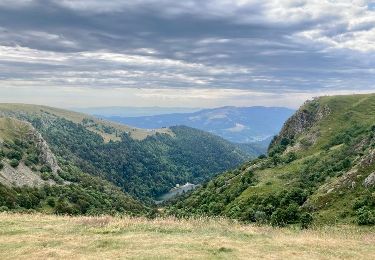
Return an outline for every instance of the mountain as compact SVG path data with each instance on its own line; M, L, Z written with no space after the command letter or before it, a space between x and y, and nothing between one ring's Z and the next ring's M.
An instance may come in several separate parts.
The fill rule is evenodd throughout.
M137 117L131 117L111 116L106 118L122 123L127 124L146 129L151 128L156 128L167 127L177 125L184 125L206 131L222 137L225 139L234 143L250 143L268 140L278 133L286 119L295 111L287 108L273 107L220 107L222 108L206 109L191 113L178 113ZM269 143L261 146L260 153L264 153Z
M21 165L12 168L28 166L31 170L34 165L38 174L50 175L44 179L57 179L61 182L71 182L75 180L74 170L94 176L101 181L105 180L123 191L144 202L149 203L158 196L169 190L177 184L189 182L196 184L206 181L218 173L236 166L244 161L248 156L234 145L221 138L199 130L187 127L177 127L149 130L140 129L103 120L100 120L88 115L49 107L17 104L0 104L0 115L7 120L18 120L33 128L42 141L48 146L62 170L53 170L56 166L46 165L53 169L47 171L41 170L44 165L36 165L28 162L27 146L22 153L27 157L17 158ZM17 139L11 140L10 144L15 143ZM9 160L14 158L7 155ZM4 131L9 132L5 126ZM35 143L29 146L34 147ZM52 156L44 156L48 158Z
M375 93L367 95L359 95L323 97L306 102L294 115L287 120L279 134L271 143L268 157L263 156L247 163L236 169L225 173L204 184L200 188L169 206L169 213L180 216L191 215L222 215L250 222L270 223L279 226L298 223L305 227L313 221L315 224L344 223L356 223L362 225L375 225Z
M180 107L157 107L159 106L151 107L126 107L117 106L113 107L100 107L78 108L72 108L71 110L82 113L94 115L98 115L106 117L118 116L119 117L132 117L149 116L165 114L178 113L188 113L195 112L201 109L196 108Z

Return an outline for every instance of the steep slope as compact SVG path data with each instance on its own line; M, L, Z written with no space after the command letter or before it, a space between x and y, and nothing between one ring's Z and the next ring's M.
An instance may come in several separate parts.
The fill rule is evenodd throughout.
M0 106L0 114L11 116L30 122L41 134L61 162L68 162L76 166L83 171L108 180L123 190L140 199L150 202L162 193L166 192L177 184L186 182L199 183L207 180L219 172L232 168L246 160L246 155L235 146L221 138L202 131L186 127L174 127L166 129L146 131L96 119L90 116L63 110L46 107L23 105L6 104Z
M177 215L195 214L224 215L246 221L266 222L281 226L286 224L299 222L303 225L309 225L313 216L315 223L342 223L375 224L375 94L363 95L322 97L305 103L285 124L280 133L273 141L269 149L269 157L259 158L244 165L236 170L225 173L207 183L184 199L169 207L170 212Z
M60 167L56 158L41 135L30 123L12 118L0 118L0 209L21 211L26 210L34 210L52 213L85 214L121 213L136 214L146 213L147 211L142 205L113 185L96 177L90 176L67 162L63 162Z
M107 117L112 120L132 125L143 128L154 128L167 127L175 125L185 125L216 134L234 143L248 143L266 140L279 132L285 120L293 114L294 110L276 107L219 107L221 108L206 109L191 113L179 113L138 117L121 117L117 116Z

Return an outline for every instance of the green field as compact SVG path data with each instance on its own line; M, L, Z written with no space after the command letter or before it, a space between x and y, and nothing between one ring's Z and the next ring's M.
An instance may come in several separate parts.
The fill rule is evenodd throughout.
M374 228L362 228L350 226L323 227L307 230L302 230L290 228L280 229L264 226L244 225L224 219L194 219L189 220L163 219L148 220L144 218L114 217L75 217L44 215L26 215L1 213L0 218L0 259L96 259L249 259L372 259L375 254L375 237Z

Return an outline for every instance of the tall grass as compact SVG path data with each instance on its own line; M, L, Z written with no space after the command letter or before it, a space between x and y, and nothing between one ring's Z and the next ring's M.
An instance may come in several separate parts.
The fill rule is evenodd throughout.
M375 254L375 234L374 229L367 229L351 226L321 227L303 231L291 228L283 229L264 226L245 225L237 222L221 218L204 218L186 219L164 218L151 219L143 218L135 218L126 216L118 217L103 216L99 217L75 217L32 214L14 214L0 213L0 259L45 259L49 258L70 259L204 259L352 259L372 259Z

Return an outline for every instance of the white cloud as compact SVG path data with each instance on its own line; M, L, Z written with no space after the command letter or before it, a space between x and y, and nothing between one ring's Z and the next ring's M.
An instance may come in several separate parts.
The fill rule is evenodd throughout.
M375 10L368 8L370 1L344 0L271 0L267 1L253 0L212 0L202 1L192 0L182 1L160 0L107 1L97 0L53 0L49 1L31 0L1 0L0 4L5 18L7 8L22 9L23 16L4 19L0 32L0 86L9 86L17 89L28 88L29 97L35 96L32 89L40 88L54 100L58 93L69 91L82 95L81 100L89 104L85 97L95 97L103 102L100 97L106 97L117 103L133 102L175 106L179 104L196 106L272 104L296 106L306 98L315 95L343 91L374 90L375 43ZM44 15L43 4L48 4L48 16L52 25L45 23L41 27L38 20L32 22L40 6L40 15ZM189 18L201 26L191 26ZM125 21L129 13L129 23L116 23ZM51 13L57 16L56 20L52 17ZM26 13L31 9L32 15Z

